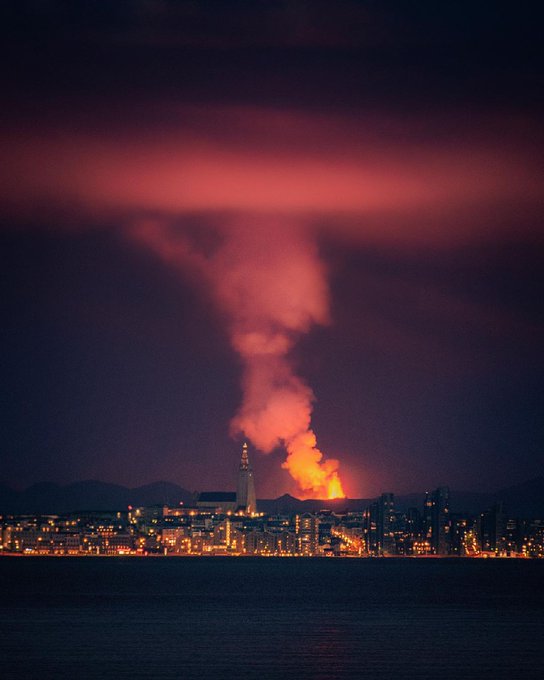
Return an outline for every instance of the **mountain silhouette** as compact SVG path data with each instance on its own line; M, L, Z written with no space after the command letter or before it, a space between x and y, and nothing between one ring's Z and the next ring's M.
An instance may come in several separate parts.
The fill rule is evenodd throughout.
M124 510L130 505L135 506L191 504L195 494L180 486L164 481L160 481L134 488L92 480L86 480L63 485L52 483L41 483L35 484L22 491L17 491L5 485L0 485L0 513L23 514L55 514L74 511L93 510L99 511ZM465 492L452 490L450 494L451 512L481 513L496 503L502 502L506 513L511 517L532 518L544 518L544 477L541 476L491 493ZM318 499L301 500L289 494L285 494L275 499L258 499L258 509L268 514L286 514L318 511L326 508L335 511L362 511L375 499L371 498L322 500ZM411 507L422 508L425 493L412 493L403 495L395 495L395 509L403 511Z

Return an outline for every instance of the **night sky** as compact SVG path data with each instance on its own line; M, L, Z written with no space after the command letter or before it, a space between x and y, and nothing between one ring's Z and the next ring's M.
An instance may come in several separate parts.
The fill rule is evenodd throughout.
M2 436L0 481L18 488L37 482L94 479L134 486L165 479L191 489L233 489L242 440L250 436L258 496L307 495L281 465L287 453L273 442L297 439L296 411L313 403L312 426L325 460L337 459L345 493L352 497L421 490L443 484L466 490L493 490L542 474L544 460L543 357L543 50L540 23L525 6L493 2L212 2L36 2L2 2L0 225L2 268Z

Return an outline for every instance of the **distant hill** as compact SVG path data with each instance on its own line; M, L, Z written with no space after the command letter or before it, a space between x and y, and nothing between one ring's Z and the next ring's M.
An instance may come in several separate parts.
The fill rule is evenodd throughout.
M299 512L315 512L323 509L327 509L339 511L356 511L361 510L368 506L372 501L372 499L338 499L330 500L314 499L300 500L288 494L286 494L276 499L259 499L257 502L259 511L271 514L281 514Z
M529 518L544 518L544 477L539 477L523 483L502 489L493 493L466 492L450 490L450 507L452 512L464 512L472 514L479 514L498 502L502 502L506 513L512 517ZM258 500L259 510L271 513L315 512L325 507L337 511L362 511L376 498L354 499L338 499L330 501L311 499L302 501L286 494L276 499L264 499ZM395 509L404 511L411 507L422 508L425 496L424 492L401 495L395 495Z
M89 480L74 483L63 486L51 483L36 484L20 492L14 490L4 485L0 485L0 512L17 514L32 513L52 514L65 512L87 510L125 510L129 505L138 506L161 504L177 505L181 502L186 504L193 502L193 494L180 486L167 482L158 482L135 488ZM491 493L451 491L451 511L479 514L497 502L503 502L506 513L512 517L544 518L544 477L540 477ZM277 499L258 499L259 510L269 514L315 512L325 508L338 511L363 511L375 498L323 500L317 499L300 500L286 493ZM422 508L424 492L395 496L395 508L402 511L410 507Z
M504 503L505 510L512 516L544 518L544 475L523 483L503 489L492 495L494 501L500 501Z
M4 486L0 487L0 512L17 514L32 513L50 514L86 510L125 510L129 505L140 506L159 504L177 505L181 502L188 503L192 502L193 494L185 489L169 482L158 482L135 488L129 488L119 485L106 483L94 480L73 483L63 486L51 483L35 484L20 492L15 491Z

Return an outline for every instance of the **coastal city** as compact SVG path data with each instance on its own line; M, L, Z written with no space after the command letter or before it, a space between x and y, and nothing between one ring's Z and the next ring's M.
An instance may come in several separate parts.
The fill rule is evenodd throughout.
M384 493L361 511L331 509L323 500L323 508L314 512L290 513L286 512L266 513L260 511L256 500L253 472L249 462L247 444L243 445L237 479L237 490L232 492L202 492L196 495L193 503L174 505L161 504L104 511L84 511L55 514L4 515L0 517L0 554L75 556L81 555L190 556L391 557L461 557L478 558L499 557L522 558L544 558L544 519L510 517L500 502L479 514L451 512L449 487L442 486L426 494L422 507L412 507L402 511L396 509L394 493Z

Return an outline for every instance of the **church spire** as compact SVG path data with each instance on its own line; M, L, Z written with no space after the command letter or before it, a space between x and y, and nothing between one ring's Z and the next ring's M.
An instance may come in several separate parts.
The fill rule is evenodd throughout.
M244 442L242 449L238 475L237 494L237 503L238 507L249 514L255 513L257 509L256 506L256 498L254 484L253 472L249 462L248 451L248 443Z
M242 470L248 470L249 466L248 451L248 446L247 442L244 442L242 449L242 451L240 465L239 469Z

